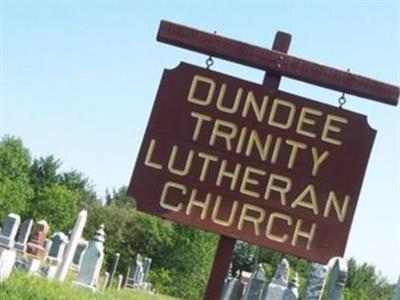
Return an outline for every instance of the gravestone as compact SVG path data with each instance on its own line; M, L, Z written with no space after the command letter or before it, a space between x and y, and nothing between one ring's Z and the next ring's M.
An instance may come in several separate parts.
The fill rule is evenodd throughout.
M78 214L78 218L74 226L68 245L65 251L65 254L56 275L57 279L61 282L63 282L68 272L70 266L77 246L81 238L87 219L87 210L83 210Z
M394 300L400 300L400 277L399 275L398 281L396 287L395 293L393 299Z
M118 292L120 289L121 289L123 281L123 277L120 273L120 275L118 275L117 284L116 288Z
M131 272L129 275L126 286L129 288L135 288L138 286L140 279L141 273L143 270L143 266L142 259L140 254L137 254L136 258L135 265L131 270Z
M307 282L303 294L302 299L307 300L320 300L322 296L323 291L326 279L327 271L327 267L323 265L316 263L312 263L309 269Z
M79 272L80 270L81 265L83 257L84 254L88 246L88 241L81 239L81 240L78 244L73 257L72 264L72 268L75 272Z
M298 290L299 284L299 277L297 272L296 272L293 278L289 283L289 285L287 289L285 291L283 295L282 300L297 300L299 296Z
M264 300L281 300L283 296L285 290L286 290L288 286L289 268L289 264L288 262L284 257L278 265L274 275L266 289L262 298Z
M239 289L240 287L239 282L240 272L238 269L235 276L232 275L232 265L228 272L228 276L226 279L221 295L220 300L235 300L240 299L241 295L239 293Z
M46 239L47 234L49 230L49 226L45 220L41 220L37 222L37 228L35 229L33 238L27 245L27 253L38 258L43 258L43 255L44 257L46 251L44 247Z
M89 243L88 247L84 254L80 271L77 278L74 282L77 286L83 287L89 289L93 291L97 289L97 284L104 257L104 237L105 233L104 230L104 225L101 225L99 231L98 229L92 239Z
M328 300L340 300L342 297L343 292L346 283L348 270L347 263L344 259L340 258L336 258L334 263L331 269L329 277L328 290Z
M114 257L114 259L111 267L109 279L106 283L106 288L109 288L111 284L118 265L119 260L120 256L120 255L118 252Z
M147 278L149 273L152 261L152 260L153 259L145 257L147 258L144 258L143 263L143 281L146 282L147 282Z
M109 280L110 276L109 272L105 272L104 282L103 283L102 290L105 291L107 286L107 284Z
M44 246L45 252L45 256L47 257L50 250L52 246L52 240L48 239L46 239L45 242Z
M0 235L0 247L7 249L13 249L16 235L19 227L20 225L20 216L16 214L12 213L10 213L7 217L3 226L3 228Z
M21 224L18 235L16 241L15 245L15 249L21 252L25 252L27 247L27 244L32 227L33 223L33 220L31 219L27 219L29 220L26 220Z
M3 228L0 235L0 282L4 281L8 279L12 271L16 258L16 253L14 249L13 250L15 236L16 236L20 223L20 216L11 212L7 217L4 223Z
M48 264L43 270L43 275L47 278L54 278L56 274L58 268L62 260L63 256L66 246L68 243L68 238L64 233L60 232L56 232L51 236L51 240L52 242L51 247L48 252L47 260Z
M62 232L55 232L51 237L52 244L48 254L48 261L56 262L57 264L61 262L65 249L68 243L68 237Z
M242 298L240 299L245 300L257 300L261 299L262 294L265 282L265 272L263 267L262 264L259 264L257 270L253 272L246 287L245 292Z

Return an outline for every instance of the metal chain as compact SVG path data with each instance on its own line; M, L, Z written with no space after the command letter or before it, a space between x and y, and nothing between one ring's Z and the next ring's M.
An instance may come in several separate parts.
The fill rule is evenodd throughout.
M206 60L205 62L207 70L208 69L210 69L210 68L214 63L214 61L212 57L210 55Z
M342 93L342 95L338 98L339 108L343 108L343 106L347 101L347 100L344 93Z
M210 56L206 59L205 63L206 65L206 69L210 69L213 64L214 64L214 60L213 60L212 56ZM214 35L215 34L218 32L214 31Z
M345 96L345 94L346 93L342 92L342 95L338 98L339 108L343 108L344 104L348 101L347 100ZM347 69L347 72L350 72L350 69Z

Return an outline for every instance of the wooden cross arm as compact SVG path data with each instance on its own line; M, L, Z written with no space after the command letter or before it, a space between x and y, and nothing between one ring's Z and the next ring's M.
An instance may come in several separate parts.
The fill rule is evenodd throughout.
M284 76L323 87L392 105L397 105L399 98L399 87L373 79L312 62L283 53L220 36L166 21L161 21L157 38L158 41L177 46L198 52L242 64L269 72L272 74Z

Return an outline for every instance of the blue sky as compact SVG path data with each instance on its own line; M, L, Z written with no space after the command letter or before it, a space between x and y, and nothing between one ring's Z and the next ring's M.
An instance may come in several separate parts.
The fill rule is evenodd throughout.
M293 37L289 52L296 56L370 77L400 85L400 1L271 1L159 1L155 2L127 1L4 1L0 3L1 56L0 101L0 135L9 134L21 137L34 156L53 154L62 160L66 170L76 168L91 178L99 194L103 195L106 188L111 189L128 183L163 69L175 67L181 60L203 66L206 56L156 42L155 38L160 20L164 19L208 31L216 30L219 34L270 48L276 31L281 30L291 33ZM345 255L374 264L394 283L400 272L400 108L365 100L354 96L347 96L347 109L368 115L369 122L378 132L364 182ZM280 83L283 90L335 105L340 93L285 79ZM216 59L212 69L256 82L262 82L263 72Z

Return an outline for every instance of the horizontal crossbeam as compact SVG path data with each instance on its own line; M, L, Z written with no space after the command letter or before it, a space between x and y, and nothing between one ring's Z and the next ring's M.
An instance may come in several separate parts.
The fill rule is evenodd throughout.
M280 52L253 45L207 32L202 31L166 21L161 21L157 38L158 41L198 52L231 61L266 71L272 74L283 76L323 87L392 105L397 105L399 98L399 87L373 79L312 62Z

